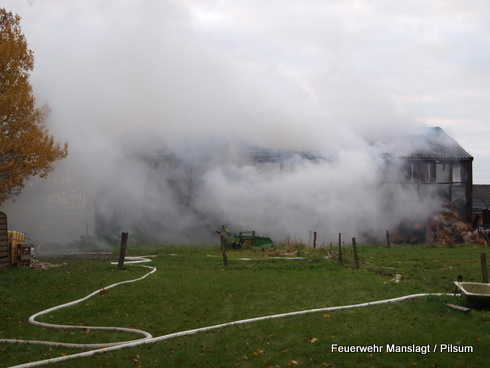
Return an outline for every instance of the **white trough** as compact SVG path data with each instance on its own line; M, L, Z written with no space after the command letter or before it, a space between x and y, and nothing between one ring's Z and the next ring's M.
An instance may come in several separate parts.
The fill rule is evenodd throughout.
M475 308L490 308L490 283L466 282L454 281L455 285L458 287L462 294L470 305Z

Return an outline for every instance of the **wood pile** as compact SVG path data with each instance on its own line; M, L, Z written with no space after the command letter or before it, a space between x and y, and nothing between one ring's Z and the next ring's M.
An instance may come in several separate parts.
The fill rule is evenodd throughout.
M58 267L62 266L62 264L53 264L46 262L41 262L36 259L34 259L31 264L30 266L32 269L41 270L46 270L51 268Z

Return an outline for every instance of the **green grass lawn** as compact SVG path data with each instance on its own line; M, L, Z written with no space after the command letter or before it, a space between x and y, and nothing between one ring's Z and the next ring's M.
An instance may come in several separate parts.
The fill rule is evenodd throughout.
M144 280L117 287L74 306L42 316L37 320L51 323L91 326L113 326L135 328L150 332L154 337L243 319L304 310L362 303L418 293L453 293L453 281L461 274L466 281L481 281L480 254L487 249L472 244L450 247L420 246L397 246L390 248L360 245L359 249L360 269L353 266L351 249L346 250L344 265L326 256L326 251L298 248L295 252L304 259L278 259L269 257L259 249L228 251L229 265L224 268L219 247L187 247L165 246L146 248L129 246L130 255L156 254L151 264L159 270ZM318 312L227 327L53 364L57 367L270 367L319 366L342 367L485 367L490 350L490 312L474 310L467 314L445 307L444 301L464 305L464 300L450 296L430 296L395 303L325 312ZM0 338L8 338L91 343L102 343L135 339L136 335L94 330L52 330L28 325L27 320L33 313L79 298L113 283L142 276L149 270L135 265L126 265L122 271L107 260L52 260L66 265L46 270L16 269L0 271ZM0 344L0 366L7 367L22 363L77 353L79 349L20 344ZM333 351L334 344L351 348L381 346L382 352L361 352L343 353ZM391 347L410 346L417 352L387 352L387 344ZM473 352L456 352L440 351L441 344L454 349L472 348ZM397 273L403 275L399 284L392 281ZM418 352L427 344L432 352Z

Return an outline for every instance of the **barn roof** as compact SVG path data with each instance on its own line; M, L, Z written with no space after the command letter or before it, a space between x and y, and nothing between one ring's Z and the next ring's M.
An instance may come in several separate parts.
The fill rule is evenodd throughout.
M313 161L324 160L324 157L314 152L303 151L287 150L275 149L263 148L255 146L247 146L245 150L255 162L283 162L293 160L296 158L299 158Z
M473 191L473 211L480 212L484 209L486 209L490 207L490 185L473 185L472 189Z
M467 160L471 160L474 158L442 129L439 127L431 127L426 130L425 134L415 139L421 139L415 146L416 147L413 152L403 157L409 159L444 159Z

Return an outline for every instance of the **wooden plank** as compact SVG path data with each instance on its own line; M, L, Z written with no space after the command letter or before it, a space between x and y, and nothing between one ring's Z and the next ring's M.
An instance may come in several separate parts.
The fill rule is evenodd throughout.
M449 303L445 302L447 303L443 303L448 307L457 310L462 311L466 313L468 313L471 309L469 308L457 305L456 305Z
M19 244L18 247L23 248L32 248L35 246L32 244Z

